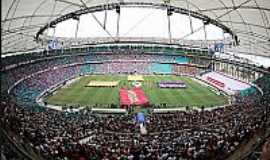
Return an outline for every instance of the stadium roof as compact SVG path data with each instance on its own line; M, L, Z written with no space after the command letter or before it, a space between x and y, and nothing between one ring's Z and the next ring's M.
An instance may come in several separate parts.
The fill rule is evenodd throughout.
M126 4L146 4L161 5L174 6L184 10L191 11L193 16L197 15L210 18L212 22L217 22L218 25L227 27L230 31L238 37L239 41L239 46L235 47L233 51L245 54L259 55L263 56L270 57L270 0L2 0L1 34L2 42L1 48L3 52L19 51L35 49L42 47L36 41L37 33L52 22L71 13L80 10L86 9L86 7L103 6L113 4L125 5Z

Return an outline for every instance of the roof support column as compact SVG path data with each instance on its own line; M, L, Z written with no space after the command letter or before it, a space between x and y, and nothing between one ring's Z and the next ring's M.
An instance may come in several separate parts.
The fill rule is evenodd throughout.
M107 16L107 9L105 9L104 14L104 19L103 26L104 30L106 30Z
M194 32L192 20L190 10L189 4L188 0L186 0L187 8L188 12L189 10L188 14L190 25L190 29L192 34Z
M57 27L53 27L53 38L55 38L56 28Z
M224 30L222 30L223 38L223 48L222 52L225 53L227 52L225 52L227 48L225 47L227 47L226 44L226 40Z
M117 34L116 32L117 41L119 41L119 32L120 28L119 30L120 26L120 6L117 6L116 9L116 13L118 14L117 19Z
M172 39L171 28L171 24L170 17L172 14L171 10L170 12L169 10L169 8L167 12L168 26L168 30L169 42L172 43Z
M203 24L204 36L205 44L207 47L207 35L206 26L207 25Z
M167 15L168 29L169 43L172 43L172 39L171 28L171 22L170 17L173 13L174 9L170 6L170 0L164 0L164 2L167 8Z
M77 23L75 33L75 39L77 42L78 33L80 22L80 17L77 18Z

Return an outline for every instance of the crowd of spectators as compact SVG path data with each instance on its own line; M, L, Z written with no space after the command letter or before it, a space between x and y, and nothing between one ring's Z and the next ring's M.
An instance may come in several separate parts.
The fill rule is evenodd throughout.
M88 111L83 111L74 113L66 112L61 112L49 109L44 109L41 111L35 111L30 108L23 108L11 103L2 101L1 104L1 122L4 128L6 128L21 136L24 142L29 142L32 147L39 152L46 158L51 159L63 159L67 158L72 159L126 159L130 160L134 159L168 159L172 160L181 158L186 159L223 159L234 152L238 148L240 143L251 138L256 131L267 126L267 116L270 112L269 105L266 109L260 106L246 105L240 106L234 105L209 111L181 111L173 113L156 114L152 113L147 116L146 127L148 134L144 135L140 134L139 125L135 120L133 115L105 115L93 114Z
M174 64L173 67L173 73L179 75L183 74L190 75L196 75L200 72L200 68L199 70L196 66L188 65L184 65Z
M1 125L5 130L9 130L15 134L20 136L22 142L27 143L34 149L47 159L101 159L105 160L110 159L114 160L123 159L131 160L144 159L159 159L163 160L190 159L223 159L234 152L242 142L249 139L259 130L269 126L269 121L268 116L270 113L269 99L270 95L269 90L269 76L263 77L256 82L264 91L262 102L253 101L239 105L233 105L218 109L197 111L193 110L187 111L180 111L173 113L156 114L152 113L148 115L146 124L147 134L144 135L140 134L139 125L134 119L134 115L102 115L94 114L89 111L82 111L73 113L57 111L49 109L43 108L39 110L30 106L34 103L38 95L52 86L73 77L88 73L123 73L138 72L147 73L152 71L145 70L149 65L148 61L160 61L167 62L176 60L171 56L134 55L130 56L118 55L91 55L86 56L70 56L35 62L30 65L23 65L3 72L5 78L2 82L7 88L19 80L34 73L37 73L30 78L23 81L14 87L11 94L16 97L16 104L8 99L1 99L0 112ZM101 60L111 62L103 63L71 65L69 64L78 63L82 63ZM196 71L192 68L178 68L177 71L191 72ZM134 63L127 63L123 61L135 60L139 60ZM7 159L13 154L6 154ZM70 65L70 66L63 67L63 65ZM138 62L142 60L147 62Z
M59 66L68 65L68 64L77 63L83 62L83 58L79 56L75 57L68 56L70 57L65 57L50 59L39 61L29 64L22 65L2 72L3 76L3 78L2 80L5 85L9 87L19 80L28 76L34 73L35 73L49 69Z
M74 48L66 49L62 50L62 49L47 51L41 51L25 53L15 55L6 57L4 62L2 62L1 67L5 67L11 65L18 64L24 62L29 62L34 60L47 58L50 57L66 55L72 55L87 54L92 53L90 54L103 53L113 53L124 54L133 55L131 54L157 53L161 55L168 54L168 55L172 54L176 54L183 55L184 51L180 49L175 49L163 47L158 47L134 46L130 46L126 45L128 46L121 46L123 47L115 46L108 46L104 47L104 46L99 47L95 46L96 47L82 48Z
M177 63L187 59L184 57L179 56L159 55L154 55L140 54L136 55L118 54L85 54L83 55L69 55L54 57L43 57L43 59L38 60L34 58L33 60L28 59L28 63L23 64L16 66L10 68L2 71L3 78L1 79L1 83L4 84L5 88L6 89L13 85L13 84L21 79L26 77L34 73L55 67L66 65L77 64L101 62L105 64L100 66L102 68L94 67L92 68L97 68L97 70L92 72L99 73L118 73L124 71L121 73L132 73L136 72L141 73L147 73L152 72L147 63L155 62L170 63ZM5 58L2 62L6 62ZM125 63L129 61L131 63ZM12 58L6 58L9 59L14 59Z
M34 105L36 101L36 98L43 92L47 90L51 87L58 84L62 83L81 74L81 69L79 69L83 66L79 65L80 66L74 65L76 66L63 67L55 69L48 70L40 73L38 73L32 77L24 80L17 85L12 89L11 93L16 99L19 103L22 103L26 105Z
M143 74L149 74L151 72L149 66L150 68L150 64L146 62L132 62L134 63L128 62L113 62L111 63L107 63L103 65L102 66L101 70L102 69L101 73L118 74L136 74L134 73Z
M270 95L270 75L268 74L265 75L256 80L255 82L258 86L259 87L262 89L263 93L263 98L262 96L263 100L262 100L265 104L269 104L270 102L270 97L269 99Z

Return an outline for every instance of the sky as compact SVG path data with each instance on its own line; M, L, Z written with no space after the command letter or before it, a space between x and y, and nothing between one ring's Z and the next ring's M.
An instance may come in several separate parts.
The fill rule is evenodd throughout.
M167 14L166 10L146 8L121 8L120 21L120 29L119 37L152 37L169 38L168 29L168 21ZM172 38L198 39L205 40L204 30L202 29L192 35L191 32L189 17L185 15L174 13L171 17L171 30ZM80 20L78 33L78 37L110 37L96 21L91 14L85 14L80 17ZM75 37L75 32L76 30L77 20L68 20L58 24L55 31L55 37ZM107 12L107 19L106 28L112 36L116 36L117 28L117 14L114 9ZM207 25L206 28L207 35L207 39L223 39L223 33L221 29L213 25ZM191 18L192 22L192 26L194 31L199 28L202 28L203 24L201 20L195 18ZM94 13L98 20L103 24L105 15L105 11L104 11ZM53 35L53 31L51 29L48 33L48 35ZM189 36L185 36L190 34Z

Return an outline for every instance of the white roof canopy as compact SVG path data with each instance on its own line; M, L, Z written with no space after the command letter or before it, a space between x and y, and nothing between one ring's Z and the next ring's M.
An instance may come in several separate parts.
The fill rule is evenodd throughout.
M2 46L1 45L2 52L21 51L35 49L41 46L35 40L38 31L43 27L60 17L87 7L117 3L131 3L135 2L159 4L165 4L164 0L2 0L1 18ZM192 11L208 17L227 27L235 34L236 34L240 42L238 46L233 50L236 52L240 52L244 54L250 54L270 57L270 0L166 0L169 5Z

